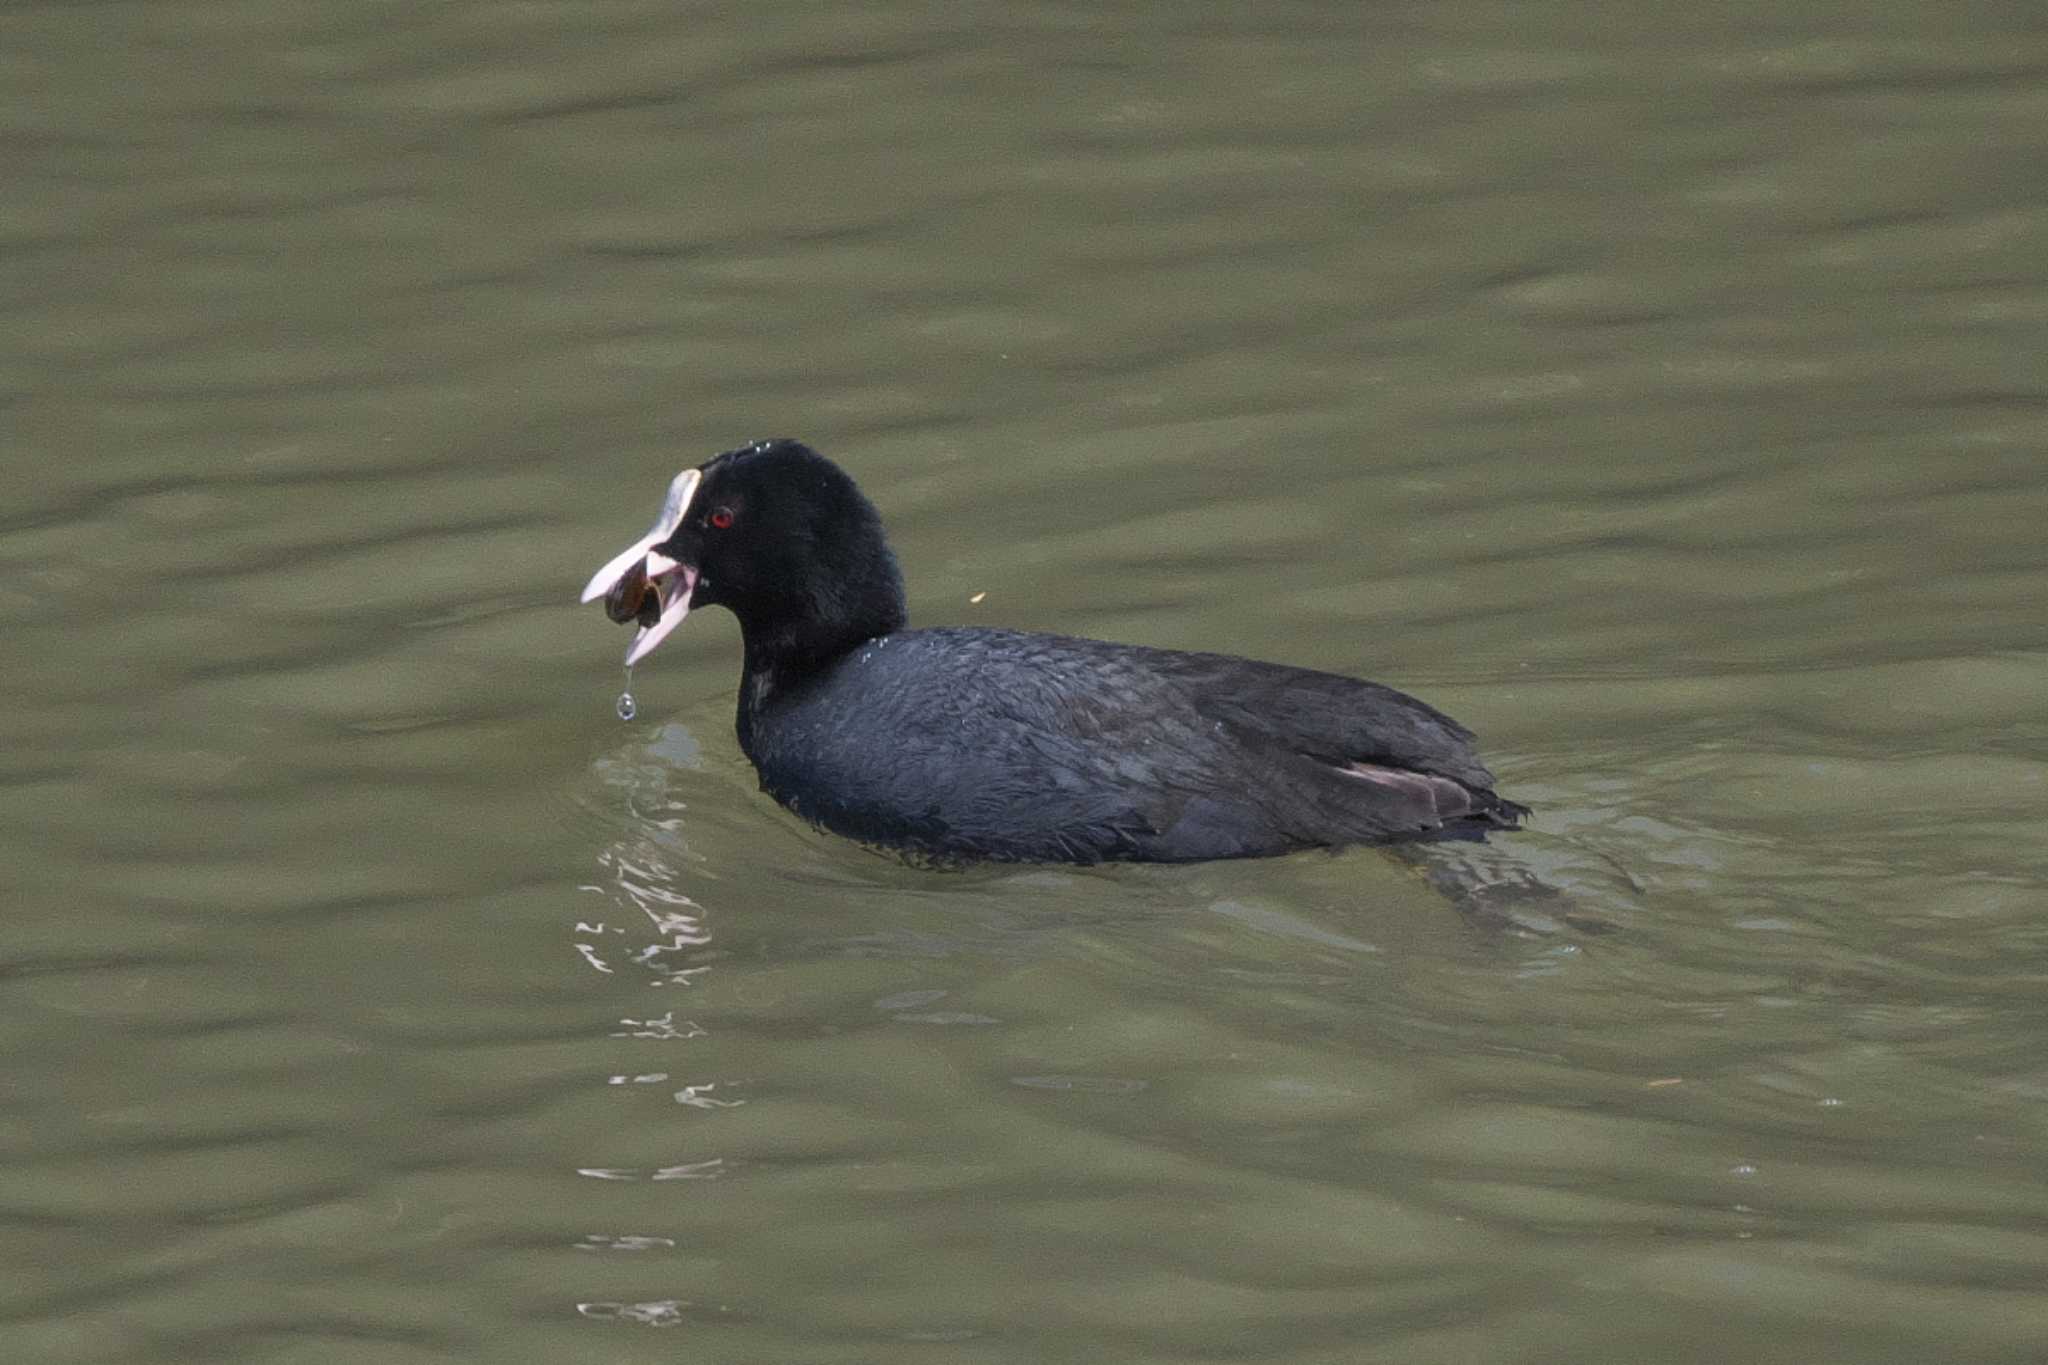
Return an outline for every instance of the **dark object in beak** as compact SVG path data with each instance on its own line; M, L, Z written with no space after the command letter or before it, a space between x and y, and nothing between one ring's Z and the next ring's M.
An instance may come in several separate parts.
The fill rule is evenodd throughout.
M643 627L651 627L659 620L661 613L661 594L646 574L645 560L634 563L620 579L604 595L604 604L608 617L619 624L635 620Z

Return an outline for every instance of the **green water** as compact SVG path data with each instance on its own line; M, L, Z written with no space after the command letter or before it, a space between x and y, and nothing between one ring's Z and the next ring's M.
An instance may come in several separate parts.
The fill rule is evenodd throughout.
M10 1094L0 1124L0 1359L43 1362L2027 1361L2048 1353L2048 840L2048 387L2048 108L2038 21L2026 7L1642 10L1580 5L359 6L21 5L0 18L0 292L0 867L9 905L0 1001ZM760 795L731 735L737 633L708 611L635 673L636 721L613 715L624 635L573 598L589 570L644 526L672 473L744 438L801 435L845 462L884 509L922 622L978 621L1240 653L1381 678L1459 715L1537 822L1470 870L1534 876L1564 894L1483 920L1375 852L1188 868L918 872L809 832Z

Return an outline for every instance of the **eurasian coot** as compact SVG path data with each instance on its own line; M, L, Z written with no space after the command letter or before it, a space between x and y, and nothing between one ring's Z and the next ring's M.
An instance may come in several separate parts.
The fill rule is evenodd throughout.
M591 578L582 600L603 599L613 620L640 624L626 661L645 657L695 606L724 605L738 618L745 646L736 729L766 791L795 813L834 833L931 859L1045 862L1187 861L1277 854L1308 847L1483 835L1489 829L1515 829L1528 808L1498 795L1465 727L1420 701L1379 684L1273 663L983 627L906 628L905 588L876 509L839 467L801 442L781 438L725 452L675 478L655 527Z

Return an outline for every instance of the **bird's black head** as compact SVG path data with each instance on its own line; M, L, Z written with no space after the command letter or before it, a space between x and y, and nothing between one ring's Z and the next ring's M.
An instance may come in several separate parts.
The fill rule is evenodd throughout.
M724 605L739 619L746 645L748 671L802 672L820 665L864 641L902 627L906 618L902 580L876 510L842 469L800 441L778 438L730 450L675 478L662 514L648 534L599 571L584 592L585 602L603 596L612 619L641 623L627 662L646 656L697 605Z

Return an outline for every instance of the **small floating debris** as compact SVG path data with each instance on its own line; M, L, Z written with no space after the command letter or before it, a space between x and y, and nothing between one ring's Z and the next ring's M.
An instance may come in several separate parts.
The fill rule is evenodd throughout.
M1009 1077L1010 1083L1021 1087L1043 1090L1115 1095L1136 1093L1147 1088L1147 1082L1140 1079L1109 1076L1051 1074Z

